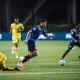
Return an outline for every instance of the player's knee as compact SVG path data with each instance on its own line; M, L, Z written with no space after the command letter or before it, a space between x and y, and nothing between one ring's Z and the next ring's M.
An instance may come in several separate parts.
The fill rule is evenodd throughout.
M15 43L15 46L18 47L18 43Z
M73 47L74 46L68 46L67 50L65 51L69 52Z
M32 55L32 57L36 57L37 56L37 52L35 50Z

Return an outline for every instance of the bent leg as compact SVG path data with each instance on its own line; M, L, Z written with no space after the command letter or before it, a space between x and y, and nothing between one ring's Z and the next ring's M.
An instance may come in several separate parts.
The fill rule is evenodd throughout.
M74 47L75 43L74 41L70 41L70 42L67 49L63 54L61 58L61 59L65 58L65 57L70 51L70 50Z

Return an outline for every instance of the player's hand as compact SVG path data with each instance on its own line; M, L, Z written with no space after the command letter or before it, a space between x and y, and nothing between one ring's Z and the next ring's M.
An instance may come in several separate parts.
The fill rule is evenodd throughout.
M53 34L48 34L47 38L48 36L48 38L55 37L55 35Z
M18 32L22 32L21 28L20 30L19 28Z
M54 33L52 36L53 37L55 37Z
M28 41L27 40L26 38L24 42L25 42L25 43L26 45Z

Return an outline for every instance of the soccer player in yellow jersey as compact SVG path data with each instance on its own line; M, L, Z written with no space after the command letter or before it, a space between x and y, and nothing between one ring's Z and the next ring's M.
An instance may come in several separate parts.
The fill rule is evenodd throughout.
M10 28L10 32L12 32L12 45L13 43L12 50L12 54L16 53L15 54L17 59L19 57L18 54L18 45L21 39L21 31L25 30L24 29L23 24L19 22L19 19L17 17L15 20L14 18L14 23L12 23Z
M21 71L15 67L15 68L6 67L5 64L5 63L7 59L7 57L3 54L5 53L0 52L0 70L5 71Z

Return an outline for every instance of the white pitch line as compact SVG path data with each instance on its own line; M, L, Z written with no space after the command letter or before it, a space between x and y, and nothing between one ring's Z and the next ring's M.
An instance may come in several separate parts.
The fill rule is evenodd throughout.
M74 71L76 72L24 72L12 73L0 73L0 76L5 75L24 75L28 74L32 75L36 75L49 74L80 74L80 72Z

